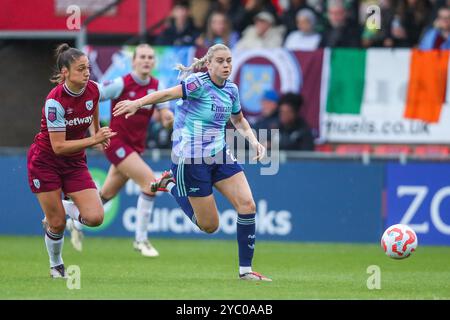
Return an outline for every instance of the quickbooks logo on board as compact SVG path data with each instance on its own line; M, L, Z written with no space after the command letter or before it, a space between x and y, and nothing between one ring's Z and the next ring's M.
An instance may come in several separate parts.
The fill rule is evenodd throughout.
M85 227L84 229L92 232L98 232L107 229L115 219L119 210L120 202L120 198L121 197L117 196L104 205L104 210L105 212L103 224L98 227L93 228L89 227ZM107 175L106 171L102 170L98 168L92 168L89 170L98 190L100 190L105 180Z

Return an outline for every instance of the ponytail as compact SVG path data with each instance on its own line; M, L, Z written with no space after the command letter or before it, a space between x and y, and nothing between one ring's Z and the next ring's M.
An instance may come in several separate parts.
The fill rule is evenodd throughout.
M229 48L225 45L221 44L217 44L210 47L207 52L202 58L198 59L199 58L194 58L194 62L188 67L185 66L181 64L177 64L174 69L179 70L178 80L183 80L189 76L194 70L201 69L206 66L206 62L211 62L213 56L216 51L221 50L229 50Z
M70 47L67 43L61 43L55 50L55 54L56 64L54 74L50 80L52 83L59 84L63 83L65 79L61 71L63 67L70 69L71 63L80 57L85 55L81 50L74 48Z

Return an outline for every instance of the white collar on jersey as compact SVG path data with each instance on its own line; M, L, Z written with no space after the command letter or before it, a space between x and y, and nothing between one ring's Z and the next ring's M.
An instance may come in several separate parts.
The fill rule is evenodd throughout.
M87 86L83 87L81 91L77 93L74 92L70 90L66 84L65 82L63 85L63 87L67 94L71 95L69 96L77 97L81 96L84 92Z
M148 85L150 81L150 77L148 77L148 78L144 80L140 78L133 72L130 72L131 76L135 82L142 86L147 85Z

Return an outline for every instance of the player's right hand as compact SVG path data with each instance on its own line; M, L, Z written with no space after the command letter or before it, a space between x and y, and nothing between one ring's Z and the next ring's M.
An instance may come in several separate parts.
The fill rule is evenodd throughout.
M126 119L136 113L140 106L138 100L132 100L134 101L127 100L123 100L118 103L117 103L113 109L113 116L119 116L125 114Z
M252 158L254 159L252 160L261 160L265 157L266 153L266 149L262 144L257 141L256 141L252 144L251 144L254 149L256 152L256 156Z

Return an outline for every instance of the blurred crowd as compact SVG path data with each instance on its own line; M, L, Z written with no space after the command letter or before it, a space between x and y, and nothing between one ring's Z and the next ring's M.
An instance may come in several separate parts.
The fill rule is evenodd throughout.
M448 35L450 31L450 0L194 0L188 1L175 1L171 16L164 30L155 40L156 45L194 45L207 47L217 43L223 43L232 48L259 48L284 47L293 50L314 50L320 47L419 47L423 49L443 48L447 50L450 46Z
M292 93L286 93L280 96L275 90L266 90L261 98L261 113L254 117L248 117L252 127L257 133L259 140L269 149L275 147L283 150L314 151L314 136L312 131L306 122L300 115L300 110L303 104L303 99L300 94ZM171 137L171 132L164 128L160 122L158 113L156 110L150 124L147 144L150 149L155 148L170 149L172 144ZM278 134L277 142L279 146L274 146L272 140L273 134ZM279 130L273 133L272 129ZM233 128L230 124L227 128Z
M290 50L315 50L322 47L351 47L358 48L381 47L400 47L419 48L425 50L450 48L450 0L261 0L192 0L190 1L175 1L172 13L165 28L155 40L154 45L194 45L206 48L217 43L223 43L233 49L244 49L284 47ZM279 129L279 148L283 150L314 150L314 135L299 112L303 103L302 96L290 92L280 97L277 92L269 90L264 93L260 102L260 114L249 118L253 129L268 129L267 146L271 147L271 138L270 129ZM170 134L155 121L150 127L148 147L171 148Z

